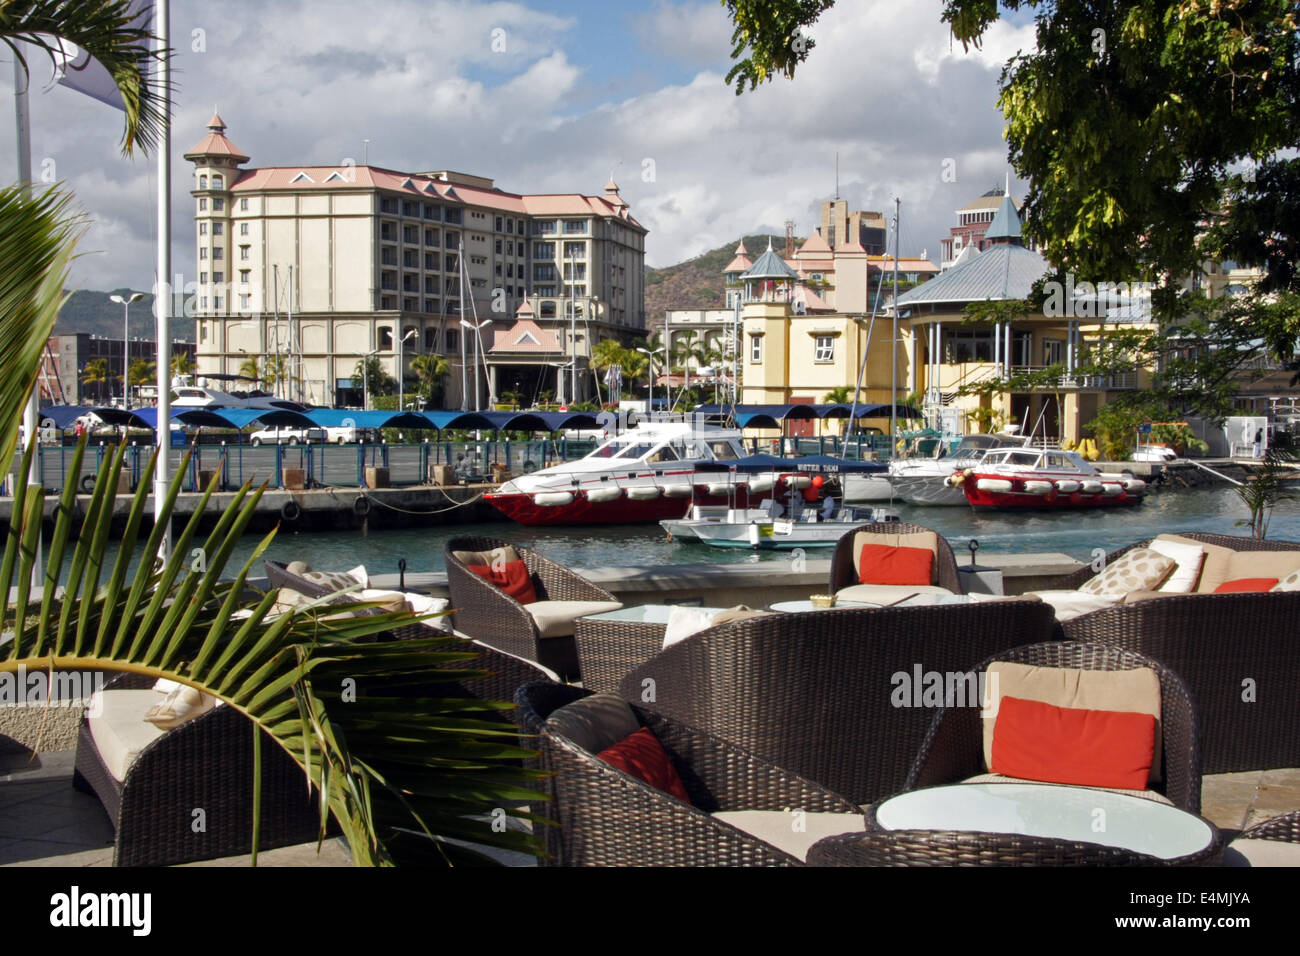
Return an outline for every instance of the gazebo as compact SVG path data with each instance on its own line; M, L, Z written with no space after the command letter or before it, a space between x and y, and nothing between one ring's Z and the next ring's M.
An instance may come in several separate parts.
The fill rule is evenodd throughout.
M799 281L799 275L773 250L770 237L768 248L749 269L742 274L741 278L745 283L745 301L787 302L791 301L795 284Z

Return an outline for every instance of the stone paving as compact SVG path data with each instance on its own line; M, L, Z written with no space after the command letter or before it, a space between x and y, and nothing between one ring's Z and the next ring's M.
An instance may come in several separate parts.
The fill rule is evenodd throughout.
M112 866L114 831L97 798L72 788L74 751L42 753L33 761L28 753L15 749L0 749L0 866ZM1276 815L1300 809L1300 768L1214 775L1203 778L1202 814L1220 828L1229 842L1240 830ZM259 855L258 866L351 866L351 855L341 839L329 839L318 852L315 843L265 851ZM532 858L522 854L498 852L491 854L507 866L536 865ZM188 864L198 866L247 866L250 858L246 855Z

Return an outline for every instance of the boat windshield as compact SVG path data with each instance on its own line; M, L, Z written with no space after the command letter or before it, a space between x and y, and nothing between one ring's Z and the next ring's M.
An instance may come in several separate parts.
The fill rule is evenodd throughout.
M715 439L704 443L710 456L714 459L719 460L731 460L740 457L735 446L732 441L724 439Z

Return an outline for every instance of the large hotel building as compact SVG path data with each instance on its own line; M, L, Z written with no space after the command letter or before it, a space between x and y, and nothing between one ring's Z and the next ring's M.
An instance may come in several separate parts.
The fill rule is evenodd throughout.
M364 165L244 168L249 159L227 138L224 121L214 114L205 138L184 155L194 166L197 373L236 374L249 360L286 369L280 393L314 405L360 405L351 377L362 356L376 355L390 375L398 376L399 352L409 382L412 358L423 353L442 355L452 364L444 395L447 407L475 407L475 320L479 327L483 375L478 402L516 390L528 401L549 390L561 400L581 400L595 395L587 358L596 341L644 334L643 289L645 229L633 217L612 180L601 195L524 195L502 191L490 179L449 171L405 173ZM462 377L471 393L461 394Z

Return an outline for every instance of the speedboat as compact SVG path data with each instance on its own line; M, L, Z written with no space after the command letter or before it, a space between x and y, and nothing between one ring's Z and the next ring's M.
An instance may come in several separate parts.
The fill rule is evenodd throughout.
M1146 482L1130 475L1103 473L1074 452L1053 449L1009 448L989 450L978 463L954 473L947 479L950 485L959 488L973 507L997 508L1072 509L1137 505L1141 502L1146 488Z
M195 385L188 382L189 376L177 376L172 383L173 393L170 406L180 410L199 408L244 408L306 412L307 406L290 400L277 398L269 393L256 389L237 395L213 387L206 378L200 377Z
M787 517L783 517L786 511L775 499L766 499L759 508L745 509L712 508L705 506L695 506L687 518L659 522L674 540L684 543L698 542L718 547L782 550L835 546L844 535L865 522L899 520L897 514L880 509L848 506L830 507L805 506L801 497L795 496Z
M938 456L930 457L912 457L891 462L889 466L889 479L897 497L909 504L928 506L964 506L969 503L962 490L947 483L946 479L956 471L975 466L992 448L1025 447L1028 440L1026 436L974 434L965 436L951 449L941 448Z
M603 442L584 458L549 467L509 480L483 499L510 518L525 525L608 524L641 523L681 516L694 503L747 507L749 491L729 480L730 464L744 455L740 431L690 422L644 422Z

